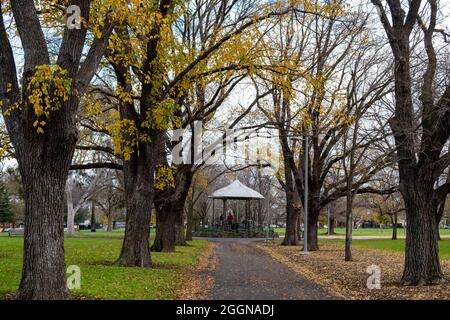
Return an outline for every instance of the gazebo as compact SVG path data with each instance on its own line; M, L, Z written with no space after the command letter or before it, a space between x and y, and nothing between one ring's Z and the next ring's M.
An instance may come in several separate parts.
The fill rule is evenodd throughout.
M248 219L249 215L249 205L251 200L257 200L259 201L265 198L260 193L246 186L237 179L231 183L227 186L217 190L209 196L213 201L213 224L215 220L215 200L219 199L223 201L223 214L226 218L227 204L227 200L242 200L246 201L245 209L246 219Z

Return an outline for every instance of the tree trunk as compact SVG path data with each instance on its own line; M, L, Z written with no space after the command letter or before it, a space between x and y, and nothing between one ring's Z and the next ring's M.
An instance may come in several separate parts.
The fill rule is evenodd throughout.
M93 198L91 201L91 232L96 232L96 215L95 211L96 207L96 202Z
M405 285L416 285L435 284L445 282L444 277L441 269L438 252L438 246L436 224L436 217L437 205L434 201L430 200L430 190L434 190L432 184L428 186L421 184L412 190L410 185L404 194L407 221L405 263L403 275L401 281Z
M319 210L316 208L311 207L310 215L308 217L308 251L315 251L319 250L318 239L318 228Z
M318 224L320 212L319 203L319 194L314 190L312 184L309 200L310 207L309 205L308 220L308 251L315 251L319 250L318 239Z
M185 229L183 225L181 224L176 223L175 228L175 236L176 234L175 245L178 246L185 246L187 245L185 233Z
M133 155L131 160L124 162L125 193L126 211L126 220L125 235L120 256L117 263L122 266L151 267L150 246L149 242L151 217L151 211L153 200L153 173L147 166L148 164L141 163L137 164L138 159L138 155Z
M335 231L335 220L333 216L331 216L329 222L328 229L329 227L329 233L330 235L334 235L336 234Z
M190 188L194 172L192 166L183 164L178 166L177 169L174 188L165 189L156 194L155 205L157 213L157 225L155 241L152 247L152 250L158 252L173 252L175 249L175 245L187 245L184 233L184 207Z
M156 205L156 234L154 242L152 246L151 250L157 252L175 252L176 230L175 226L176 222L176 217L172 211L172 207L170 204L160 205Z
M112 232L113 224L113 218L111 213L110 213L107 218L107 230L105 231L109 232Z
M392 240L397 240L397 233L398 217L398 213L394 213L392 217L393 217L393 222L392 220L393 226Z
M175 245L178 246L187 246L185 231L184 222L184 206L182 206L183 208L177 212L176 213L176 217L177 217L175 225Z
M441 201L440 202L437 210L436 219L436 228L437 240L440 241L441 239L439 226L443 216L444 216L446 200L447 196L445 196L445 198ZM449 174L450 176L450 172L449 170ZM449 180L449 179L450 178L446 179Z
M72 208L69 209L67 215L67 223L68 235L69 237L73 237L75 232L75 228L74 225L75 225L74 221L75 217L75 213L72 206Z
M353 200L353 196L351 192L351 188L347 191L346 204L346 227L345 248L345 261L351 261L352 259L352 237L353 223L352 208Z
M288 203L286 206L287 213L286 218L286 225L285 236L283 240L282 245L294 246L297 245L298 241L298 237L299 233L298 226L299 210L296 209L292 204L293 203Z
M63 220L64 202L63 193L65 181L64 175L57 176L52 173L53 166L48 163L47 168L30 168L28 175L23 175L25 192L25 221L24 248L22 278L17 296L18 300L65 299L69 297L66 285L64 257L64 243Z
M185 240L188 241L192 241L193 239L193 227L192 222L190 222L188 221L186 228L186 235Z
M282 144L283 148L283 153L285 169L285 174L284 172L285 180L286 208L286 225L285 236L283 240L282 245L297 245L299 232L297 222L300 214L299 209L295 207L295 196L294 183L291 170L289 166L288 155L286 150L287 148L287 144L286 139L281 139Z
M436 232L437 240L440 241L441 241L440 231L439 227L440 223L440 221L437 221L436 224L437 224L436 227Z
M186 234L186 241L192 241L193 239L194 219L194 210L193 203L192 201L188 201L187 219Z
M68 236L71 237L74 235L74 227L75 209L74 211L72 192L71 186L67 186L66 192L67 204L67 222Z
M66 285L64 251L64 192L68 171L76 141L75 136L68 135L58 142L46 140L46 149L35 140L40 139L32 128L29 141L23 142L27 145L27 152L20 152L21 148L16 148L18 161L23 183L25 206L25 223L22 277L17 295L17 299L29 300L68 299L69 295Z

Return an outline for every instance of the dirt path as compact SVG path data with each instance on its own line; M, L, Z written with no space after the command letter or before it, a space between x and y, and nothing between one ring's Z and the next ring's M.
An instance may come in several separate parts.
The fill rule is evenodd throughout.
M278 262L255 246L254 240L246 239L209 239L217 243L217 247L216 251L217 261L216 269L213 274L214 280L214 286L211 291L210 298L214 300L236 299L249 300L265 300L272 299L276 300L291 299L295 300L328 299L334 298L323 288L291 270L286 266Z

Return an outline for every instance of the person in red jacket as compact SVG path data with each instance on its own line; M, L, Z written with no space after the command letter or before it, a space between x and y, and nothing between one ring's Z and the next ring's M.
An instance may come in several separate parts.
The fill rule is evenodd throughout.
M227 222L229 225L232 225L234 218L232 211L230 211L232 210L228 211Z

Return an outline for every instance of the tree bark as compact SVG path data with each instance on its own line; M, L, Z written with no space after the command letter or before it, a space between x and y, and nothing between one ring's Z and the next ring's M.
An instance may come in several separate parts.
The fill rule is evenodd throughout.
M108 232L112 232L113 222L113 220L112 213L110 212L107 218L107 229L106 231Z
M120 256L117 263L122 266L151 267L152 262L151 262L149 241L150 229L150 220L151 200L144 197L138 190L130 194L127 194L128 201L127 206L127 212L125 234L124 240Z
M156 234L154 242L151 249L156 252L175 252L176 230L175 226L176 222L176 217L172 210L172 206L170 204L160 205L155 202L156 212Z
M181 164L177 168L174 187L169 188L160 191L156 193L155 204L157 215L157 225L155 241L152 247L152 250L158 252L173 252L175 249L175 245L186 245L183 223L184 221L184 207L192 181L193 175L194 173L192 165Z
M183 220L184 200L180 200L161 203L155 200L157 226L155 240L151 249L156 252L175 252L175 245L183 246L187 245L184 231Z
M406 247L404 272L401 281L405 285L416 285L435 284L445 282L439 261L436 222L436 217L437 205L434 201L430 201L429 192L432 188L427 191L423 191L427 186L421 185L416 188L409 188L407 192L404 196L406 208L407 221L406 238Z
M194 206L193 201L188 201L187 219L186 234L186 241L192 241L193 239L194 219Z
M352 211L353 199L353 195L351 189L347 189L346 206L346 226L345 247L345 261L351 261L352 259L352 240L353 220Z
M443 216L444 216L446 200L446 195L442 201L440 201L437 211L436 218L436 226L437 240L440 241L441 239L439 226ZM450 170L449 173L450 175Z
M176 223L175 228L175 236L176 234L175 245L178 246L185 246L187 245L185 233L185 229L183 225L178 223Z
M122 266L151 267L150 246L149 242L151 217L151 211L154 193L153 188L154 179L153 172L149 167L150 160L144 161L146 151L139 154L133 154L130 160L124 162L125 197L126 209L126 220L125 235L120 256L117 263ZM147 143L143 148L151 148Z
M298 244L298 237L299 233L298 226L299 211L293 206L291 202L289 202L286 206L287 213L286 216L286 225L285 236L283 240L282 245L294 246Z
M318 239L318 226L319 214L320 212L318 208L316 207L311 206L311 210L309 215L308 216L308 251L315 251L319 250Z
M68 236L71 237L74 235L74 227L75 209L74 211L72 192L71 186L68 185L66 190L67 206L67 222Z
M298 243L299 232L298 227L298 221L300 213L298 209L294 206L295 200L295 196L294 183L291 170L289 166L287 144L287 139L284 135L280 140L282 142L283 150L283 154L285 170L284 176L285 180L284 186L286 197L286 225L285 236L283 240L282 245L297 245Z
M64 200L63 193L67 171L61 170L56 170L56 166L52 162L42 166L25 166L22 161L21 170L27 173L22 175L24 182L25 204L25 224L24 247L22 277L16 299L26 300L68 299L69 295L66 287L64 253L64 239L63 222ZM63 167L68 169L68 160Z
M184 223L184 201L182 206L181 203L179 207L182 207L179 212L176 213L176 217L177 217L175 225L175 245L178 246L187 246L185 230Z
M91 199L91 232L96 232L96 211L95 213L96 205L96 201L93 199Z
M397 240L397 233L398 217L398 213L394 213L392 216L393 231L392 236L392 240Z
M309 201L308 224L308 251L315 251L319 250L318 239L318 226L320 211L320 203L319 201L320 197L320 193L315 187L312 183L309 195Z
M330 235L334 235L336 234L335 231L335 219L332 215L330 218L330 221L328 227L330 231Z

